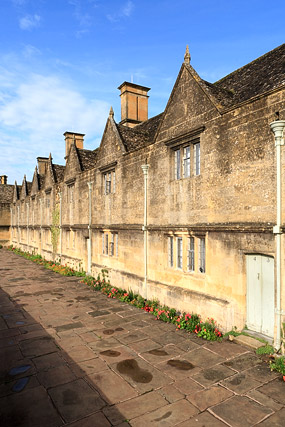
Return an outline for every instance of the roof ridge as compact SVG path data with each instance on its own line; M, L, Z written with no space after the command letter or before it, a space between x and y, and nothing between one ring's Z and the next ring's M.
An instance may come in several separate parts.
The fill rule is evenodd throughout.
M215 85L220 83L229 77L241 70L259 61L263 58L271 54L282 47L284 47L285 45L285 43L282 44L268 52L256 58L250 62L238 68L220 79L213 83L212 83L215 87Z

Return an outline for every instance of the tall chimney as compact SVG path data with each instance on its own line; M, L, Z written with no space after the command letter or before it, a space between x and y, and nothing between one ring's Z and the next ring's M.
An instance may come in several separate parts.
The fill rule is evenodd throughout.
M9 178L5 175L1 175L3 176L0 176L0 182L2 185L6 185L7 183L7 178Z
M80 149L83 149L83 145L84 139L85 134L76 133L67 131L63 134L65 137L65 156L67 159L71 145L75 142L76 147Z
M134 83L124 82L118 88L121 92L120 96L121 98L121 120L120 124L133 128L138 124L148 119L148 96L147 94L150 88L135 84Z
M47 157L37 157L38 167L38 173L41 175L45 175L47 171L49 158Z

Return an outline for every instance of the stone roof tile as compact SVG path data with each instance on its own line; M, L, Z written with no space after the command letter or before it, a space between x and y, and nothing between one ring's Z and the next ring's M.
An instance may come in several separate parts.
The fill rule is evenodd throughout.
M232 98L230 103L230 97L223 100L225 105L235 105L254 97L279 87L285 84L285 44L278 47L228 75L213 84L212 87L224 90L228 93L232 93Z
M56 182L58 183L63 181L64 177L65 166L56 164L52 164L55 178Z
M11 203L13 198L13 193L14 185L4 184L0 184L0 203Z
M95 167L96 160L97 156L98 149L93 150L79 149L77 148L78 155L80 163L82 170L83 171L91 169Z
M162 113L158 115L141 123L133 128L129 128L121 124L117 124L117 128L120 135L123 141L127 151L133 151L137 149L142 148L154 143L154 138L158 127L162 118Z

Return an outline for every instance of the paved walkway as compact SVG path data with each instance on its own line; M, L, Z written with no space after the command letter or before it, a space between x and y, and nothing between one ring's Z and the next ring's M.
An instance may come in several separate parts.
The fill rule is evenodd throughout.
M118 301L112 300L80 283L78 278L63 277L3 249L0 255L0 427L20 426L43 427L71 426L76 427L135 426L221 427L226 425L233 426L285 426L285 385L280 374L271 372L265 363L247 348L228 341L221 343L210 343L181 331L176 331L174 326L157 321L153 316Z

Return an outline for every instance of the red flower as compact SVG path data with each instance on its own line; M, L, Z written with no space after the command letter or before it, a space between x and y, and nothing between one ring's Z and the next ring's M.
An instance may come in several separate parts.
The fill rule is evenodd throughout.
M285 374L283 377L283 381L285 381Z

